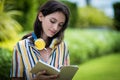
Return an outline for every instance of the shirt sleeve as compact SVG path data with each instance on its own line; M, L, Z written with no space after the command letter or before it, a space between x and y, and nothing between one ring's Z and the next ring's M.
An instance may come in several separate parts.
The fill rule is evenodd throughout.
M10 76L13 77L23 77L23 64L22 57L20 53L19 46L19 44L17 44L14 48L12 59L12 65L11 72Z

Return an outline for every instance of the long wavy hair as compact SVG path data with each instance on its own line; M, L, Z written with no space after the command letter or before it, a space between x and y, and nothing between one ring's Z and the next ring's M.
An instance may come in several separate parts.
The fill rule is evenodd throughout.
M42 5L39 9L36 19L34 23L34 33L36 34L37 38L40 38L41 37L41 33L43 32L42 26L41 22L42 23L38 18L39 13L42 12L42 13L44 17L55 12L62 12L65 16L65 22L61 30L55 35L51 38L49 38L49 42L47 44L49 45L51 43L52 39L57 38L58 38L58 43L56 44L58 44L63 40L64 36L64 32L67 27L69 21L69 17L70 13L69 8L64 4L55 0L50 0L48 1ZM28 36L24 36L23 39L31 35L32 34L28 34Z

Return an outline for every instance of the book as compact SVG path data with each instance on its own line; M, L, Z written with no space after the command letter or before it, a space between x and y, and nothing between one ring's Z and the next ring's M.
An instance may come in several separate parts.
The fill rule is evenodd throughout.
M61 66L60 69L58 69L42 61L38 61L38 63L32 68L30 72L34 74L35 74L42 70L46 70L48 75L52 75L57 74L59 75L59 78L56 80L72 80L72 79L76 73L78 69L79 69L77 65Z

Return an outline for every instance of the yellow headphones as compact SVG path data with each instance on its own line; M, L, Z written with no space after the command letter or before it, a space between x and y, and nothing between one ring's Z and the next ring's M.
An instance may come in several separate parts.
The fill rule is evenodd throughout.
M37 40L37 37L33 31L32 36L34 40L35 47L39 50L40 50L44 49L46 44L44 40L42 38L38 38Z

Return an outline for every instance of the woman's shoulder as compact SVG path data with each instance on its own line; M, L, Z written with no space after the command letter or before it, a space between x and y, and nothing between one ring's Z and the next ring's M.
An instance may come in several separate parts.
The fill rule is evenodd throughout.
M27 39L19 40L16 44L16 46L20 45L19 46L31 45L32 43L30 39L29 38L25 38Z
M22 39L24 40L20 40L16 43L18 44L22 44L28 41L28 39Z

